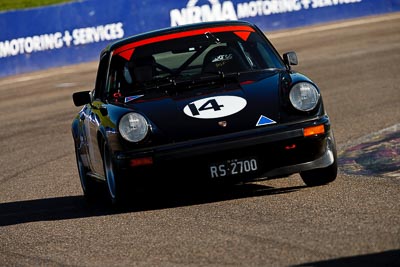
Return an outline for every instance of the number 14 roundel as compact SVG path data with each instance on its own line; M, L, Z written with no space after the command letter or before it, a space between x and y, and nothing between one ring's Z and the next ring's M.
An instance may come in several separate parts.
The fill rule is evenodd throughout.
M214 96L216 97L203 98L190 103L184 107L183 112L188 116L193 118L204 119L209 119L220 118L228 116L237 113L247 106L247 102L244 98L236 96Z

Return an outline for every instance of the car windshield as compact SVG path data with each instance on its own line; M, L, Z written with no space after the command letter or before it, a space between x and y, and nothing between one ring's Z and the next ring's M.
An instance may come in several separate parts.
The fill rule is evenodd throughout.
M106 95L110 97L145 94L147 90L158 88L166 85L170 86L189 81L193 83L208 80L201 78L217 76L270 69L282 69L284 65L275 51L264 38L251 28L246 26L249 31L224 31L214 32L197 30L187 33L173 34L146 39L127 44L114 50L109 69L106 90Z

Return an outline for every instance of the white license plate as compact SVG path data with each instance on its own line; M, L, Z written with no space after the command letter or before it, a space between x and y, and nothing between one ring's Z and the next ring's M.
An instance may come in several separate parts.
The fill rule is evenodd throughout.
M258 164L256 159L254 158L249 158L247 159L233 159L225 161L225 162L213 164L209 166L209 169L211 178L217 178L221 177L232 176L242 174L253 172L258 170Z

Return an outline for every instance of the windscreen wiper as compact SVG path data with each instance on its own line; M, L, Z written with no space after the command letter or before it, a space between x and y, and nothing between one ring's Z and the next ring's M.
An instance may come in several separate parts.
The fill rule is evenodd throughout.
M239 83L239 79L240 73L228 73L226 74L222 72L219 72L215 74L205 75L192 79L170 79L170 88L168 88L169 91L174 92L186 91L201 87L205 85L207 86L214 87L215 85L222 84L224 85L230 83Z
M239 72L233 72L227 73L220 71L216 72L208 72L205 74L211 74L209 75L205 75L201 76L198 80L194 80L194 81L203 82L238 82L238 79L241 73Z
M169 76L161 78L154 80L153 84L140 89L138 92L154 90L165 90L165 93L169 94L172 93L177 93L181 91L187 91L205 85L213 86L218 84L239 83L238 77L241 75L238 72L232 73L217 72L219 73L209 73L209 75L205 75L194 78L188 77L184 78L177 76Z

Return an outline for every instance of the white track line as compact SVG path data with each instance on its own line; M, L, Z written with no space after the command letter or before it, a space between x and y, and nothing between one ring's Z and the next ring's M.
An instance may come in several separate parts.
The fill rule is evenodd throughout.
M355 140L351 140L343 144L337 146L339 147L340 153L344 152L347 149L370 141L377 137L379 137L384 134L387 134L397 132L400 134L400 122L396 124L388 127L374 132L361 137Z

